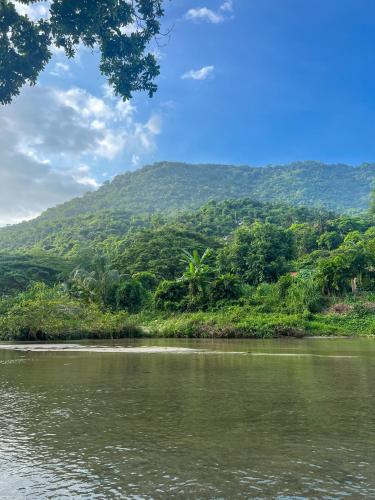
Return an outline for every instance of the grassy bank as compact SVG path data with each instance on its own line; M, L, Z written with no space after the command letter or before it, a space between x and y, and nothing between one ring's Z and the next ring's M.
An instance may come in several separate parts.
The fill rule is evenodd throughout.
M158 315L154 313L145 313L138 315L129 315L125 313L114 313L103 312L93 307L79 307L75 304L60 304L56 303L45 303L42 308L34 306L32 311L24 306L23 310L13 310L0 317L0 340L46 340L111 339L133 337L198 338L267 338L289 336L295 337L314 336L364 336L375 335L375 315L360 317L355 315L327 314L301 314L259 313L239 307L228 308L214 312L201 312L166 315Z
M375 316L371 314L360 317L356 314L293 314L271 313L260 313L238 307L232 307L216 312L203 312L179 314L163 317L148 317L138 318L138 323L142 325L143 334L148 336L206 338L210 337L225 338L268 338L286 336L301 337L309 335L324 336L346 336L359 335L364 336L375 335Z
M264 303L260 306L244 304L240 305L226 305L215 310L191 312L162 312L150 307L137 314L131 314L125 311L112 312L101 308L93 303L86 303L76 298L72 298L62 290L39 284L15 297L3 298L0 302L0 340L45 340L106 339L133 337L236 338L266 338L286 336L301 337L308 335L331 336L375 335L375 303L371 294L366 294L340 302L332 300L328 308L323 312L314 314L308 311L294 314L276 310L264 311Z
M34 318L26 317L25 313L19 316L4 315L0 320L0 340L16 340L49 341L88 339L111 339L133 337L196 338L264 338L318 336L366 336L375 335L375 318L370 316L362 318L332 314L321 314L309 315L293 314L257 313L246 311L225 310L218 312L203 312L174 314L168 317L151 314L136 315L104 313L90 309L80 310L73 308L68 311L53 307L50 314L41 315L40 310L35 312Z
M0 340L17 340L21 341L28 340L66 340L91 338L95 339L106 338L119 338L141 335L141 329L137 327L133 318L125 311L114 313L103 311L95 304L85 304L73 298L69 298L66 294L47 287L41 283L39 288L20 294L15 298L3 299L0 303Z

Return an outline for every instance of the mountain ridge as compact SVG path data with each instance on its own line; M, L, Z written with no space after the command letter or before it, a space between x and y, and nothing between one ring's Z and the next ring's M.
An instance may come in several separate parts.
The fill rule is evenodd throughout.
M146 165L138 170L117 175L112 181L104 183L99 189L49 209L38 217L53 218L56 212L72 215L91 211L95 203L95 209L117 209L139 213L148 213L197 208L206 202L213 199L220 201L229 198L237 198L250 197L262 201L288 202L299 205L318 206L337 211L363 210L367 208L372 183L375 179L375 164L366 163L356 166L341 163L329 164L314 161L296 162L285 165L267 165L263 167L239 166L215 164L193 164L167 161Z
M95 240L101 241L108 237L118 237L137 227L148 225L153 217L170 217L186 211L193 211L212 201L219 202L230 200L250 199L256 202L316 208L338 213L357 213L367 209L372 185L375 179L375 164L364 164L358 167L342 164L330 165L309 161L305 162L295 162L286 166L272 165L264 167L252 167L209 164L195 165L185 163L161 162L146 166L141 169L116 176L111 182L107 182L97 190L47 210L35 219L0 229L0 251L13 251L33 249L41 249L53 252L56 247L64 249L64 253L73 251L76 246Z

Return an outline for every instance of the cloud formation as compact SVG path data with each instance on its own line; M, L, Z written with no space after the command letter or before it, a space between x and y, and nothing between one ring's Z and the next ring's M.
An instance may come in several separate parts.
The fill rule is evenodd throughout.
M69 64L59 61L54 64L53 68L50 72L50 75L58 77L65 76L69 75L70 68Z
M197 8L193 8L188 11L185 15L186 19L196 22L209 22L214 24L218 24L223 22L226 20L231 18L231 14L233 11L233 4L232 0L226 0L221 4L219 8L215 11L206 7Z
M183 79L204 80L213 76L214 68L214 66L210 65L211 66L206 66L201 68L197 70L192 69L183 74L181 77Z
M220 6L219 10L221 10L223 12L233 12L233 1L231 0L227 0Z
M98 187L97 176L101 177L98 166L108 165L114 160L134 165L138 163L145 154L153 151L156 146L155 140L161 129L160 116L153 114L143 123L136 121L136 109L133 104L119 100L110 93L107 88L103 90L103 95L99 97L77 87L66 90L59 90L48 87L24 88L22 93L11 105L0 107L0 225L6 224L33 217L48 207L60 203L91 189Z
M17 1L14 2L17 10L19 14L26 15L33 21L40 20L38 19L44 18L44 19L49 17L49 12L51 1L49 0L43 0L41 1L37 1L31 4L27 4L27 5Z

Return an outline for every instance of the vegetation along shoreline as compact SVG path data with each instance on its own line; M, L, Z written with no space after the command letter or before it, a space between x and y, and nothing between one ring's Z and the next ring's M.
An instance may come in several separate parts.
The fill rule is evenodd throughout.
M115 179L95 192L49 210L34 220L0 229L0 340L65 340L134 337L239 338L375 335L375 206L370 197L370 178L366 180L361 205L367 196L367 208L331 210L325 198L312 191L311 176L314 171L322 178L331 179L330 166L299 163L284 170L304 195L288 204L270 198L262 201L244 196L239 187L232 198L219 199L229 194L222 190L229 177L246 176L245 168L195 166L194 199L187 174L190 170L183 165L159 164ZM160 186L154 182L166 170L165 179L177 179L177 184L168 186L168 194L156 197ZM283 171L281 167L262 172L263 183L271 173L272 192L284 192L284 184L277 185L274 175ZM142 183L141 193L148 193L144 200L129 196L128 184ZM210 197L217 193L218 199L206 200L208 190ZM306 203L311 196L310 206L300 206L301 199ZM223 183L217 175L221 168L223 173ZM353 176L356 171L342 168ZM308 171L310 178L299 177ZM366 172L372 172L372 166L366 166ZM211 183L213 174L217 185ZM179 201L189 198L184 205Z

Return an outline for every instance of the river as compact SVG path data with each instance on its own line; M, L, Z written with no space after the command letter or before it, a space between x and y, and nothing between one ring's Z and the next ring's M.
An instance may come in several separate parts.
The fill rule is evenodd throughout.
M164 346L196 349L200 351L140 352L136 350L90 352L87 341L78 351L0 350L0 499L69 498L259 498L298 499L375 498L375 339L282 339L278 340L133 340L96 343L95 346Z

